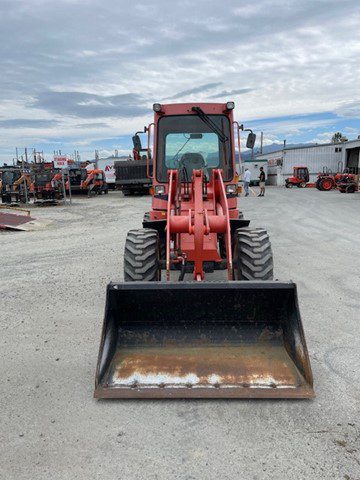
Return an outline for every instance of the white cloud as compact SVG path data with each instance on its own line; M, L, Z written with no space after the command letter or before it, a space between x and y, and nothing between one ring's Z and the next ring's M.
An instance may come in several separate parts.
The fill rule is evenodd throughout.
M25 2L2 0L0 7L0 120L31 119L54 121L47 127L38 123L38 130L21 129L0 131L0 149L11 149L14 145L34 144L37 139L81 142L128 134L148 123L152 118L151 103L172 97L179 101L194 100L211 101L236 100L236 118L240 120L334 111L345 118L360 117L359 87L360 19L358 0L259 0L254 3L225 0L221 2L156 0L131 6L122 2L86 0L55 2L51 0L29 0ZM330 128L331 121L318 122L274 122L268 129L276 138L298 133L316 127ZM89 122L104 125L89 129L82 118ZM209 89L200 87L218 85Z
M320 133L315 137L308 142L306 143L320 143L318 144L326 143L330 143L333 135L334 135L334 132L322 132L324 133Z

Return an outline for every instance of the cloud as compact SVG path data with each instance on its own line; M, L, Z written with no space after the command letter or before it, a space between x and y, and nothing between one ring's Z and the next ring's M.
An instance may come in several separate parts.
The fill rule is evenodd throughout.
M306 143L320 143L318 144L325 143L331 143L331 140L334 134L334 132L332 132L328 131L330 132L325 132L319 133L316 137L312 138L309 142Z
M339 106L335 111L339 116L350 118L360 118L360 100L358 100L353 102L345 103Z
M69 92L65 91L45 91L38 95L36 99L32 102L31 107L54 112L60 115L68 115L72 117L91 118L114 117L134 117L144 115L148 110L144 105L144 98L140 95L131 93L116 95L101 95L72 91Z
M102 122L95 122L91 123L83 123L75 125L77 127L75 128L84 129L96 129L100 128L100 129L109 127L109 124Z
M238 89L227 91L225 90L212 95L208 96L209 99L222 97L226 97L228 99L236 95L241 95L250 92L254 90L253 88L241 88L243 89Z
M332 116L329 118L323 118L329 116L329 114L323 114L321 115L301 115L288 118L282 118L284 117L264 119L257 121L247 122L246 125L257 131L265 131L269 132L273 135L285 137L299 135L303 132L311 132L315 130L325 128L327 129L331 126L336 126L336 119Z
M29 0L25 2L2 0L0 4L0 116L2 121L28 119L42 121L47 118L60 123L38 123L34 133L28 125L0 128L0 154L18 145L48 144L50 150L55 126L58 141L71 150L79 142L128 135L152 121L151 104L166 98L170 101L193 100L204 102L214 99L232 100L232 96L240 96L234 116L238 121L268 119L268 133L283 138L289 134L310 139L318 134L317 130L308 135L310 129L343 130L349 124L341 124L342 120L352 122L351 127L360 130L355 123L359 117L360 39L360 14L358 0L258 0L254 3L225 0L220 2L177 0L138 1L133 8L124 8L124 2L85 0L69 0L57 2L49 0ZM331 125L312 122L307 125L299 116L319 112L336 112ZM283 117L291 115L295 117L278 125L271 125L270 117ZM25 32L22 36L13 32Z
M13 118L15 119L0 120L0 128L10 129L31 128L51 128L58 125L60 123L56 120L40 119L35 119Z
M215 88L221 85L223 83L221 82L213 82L215 83L210 83L202 85L182 91L172 96L168 97L168 99L176 99L190 95L196 94L198 93L202 93Z

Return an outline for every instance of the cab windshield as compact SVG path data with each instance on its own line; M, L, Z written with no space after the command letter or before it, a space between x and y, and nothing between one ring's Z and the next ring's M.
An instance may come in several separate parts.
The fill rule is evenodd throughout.
M157 150L157 180L161 182L167 182L167 173L169 169L177 169L181 171L181 179L190 181L193 169L202 169L207 180L211 179L212 170L218 168L223 169L224 180L230 181L233 176L233 171L231 155L230 124L229 119L224 115L209 115L209 117L223 135L223 139L196 115L183 115L179 116L169 116L161 118L158 123Z

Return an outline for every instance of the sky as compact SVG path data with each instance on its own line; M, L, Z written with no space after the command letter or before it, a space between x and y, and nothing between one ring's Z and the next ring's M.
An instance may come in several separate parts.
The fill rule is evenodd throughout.
M264 144L281 143L286 137L287 143L328 142L335 131L341 131L351 140L360 134L360 0L246 0L174 0L130 1L116 0L0 0L0 163L12 161L16 145L21 154L25 146L51 155L55 149L70 154L77 149L83 159L93 158L95 148L103 157L118 149L119 154L128 154L131 147L131 135L152 121L152 103L236 101L235 118L258 133L264 131Z

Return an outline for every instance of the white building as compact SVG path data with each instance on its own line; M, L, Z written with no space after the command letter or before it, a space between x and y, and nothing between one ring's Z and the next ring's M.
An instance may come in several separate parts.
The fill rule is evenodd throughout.
M294 166L307 166L310 174L310 182L315 182L319 172L322 172L325 166L333 172L343 171L343 169L348 168L355 173L359 173L360 169L360 137L359 139L340 143L319 144L319 145L284 148L277 151L256 156L254 161L267 160L268 168L268 183L271 185L285 185L285 179L292 175Z

